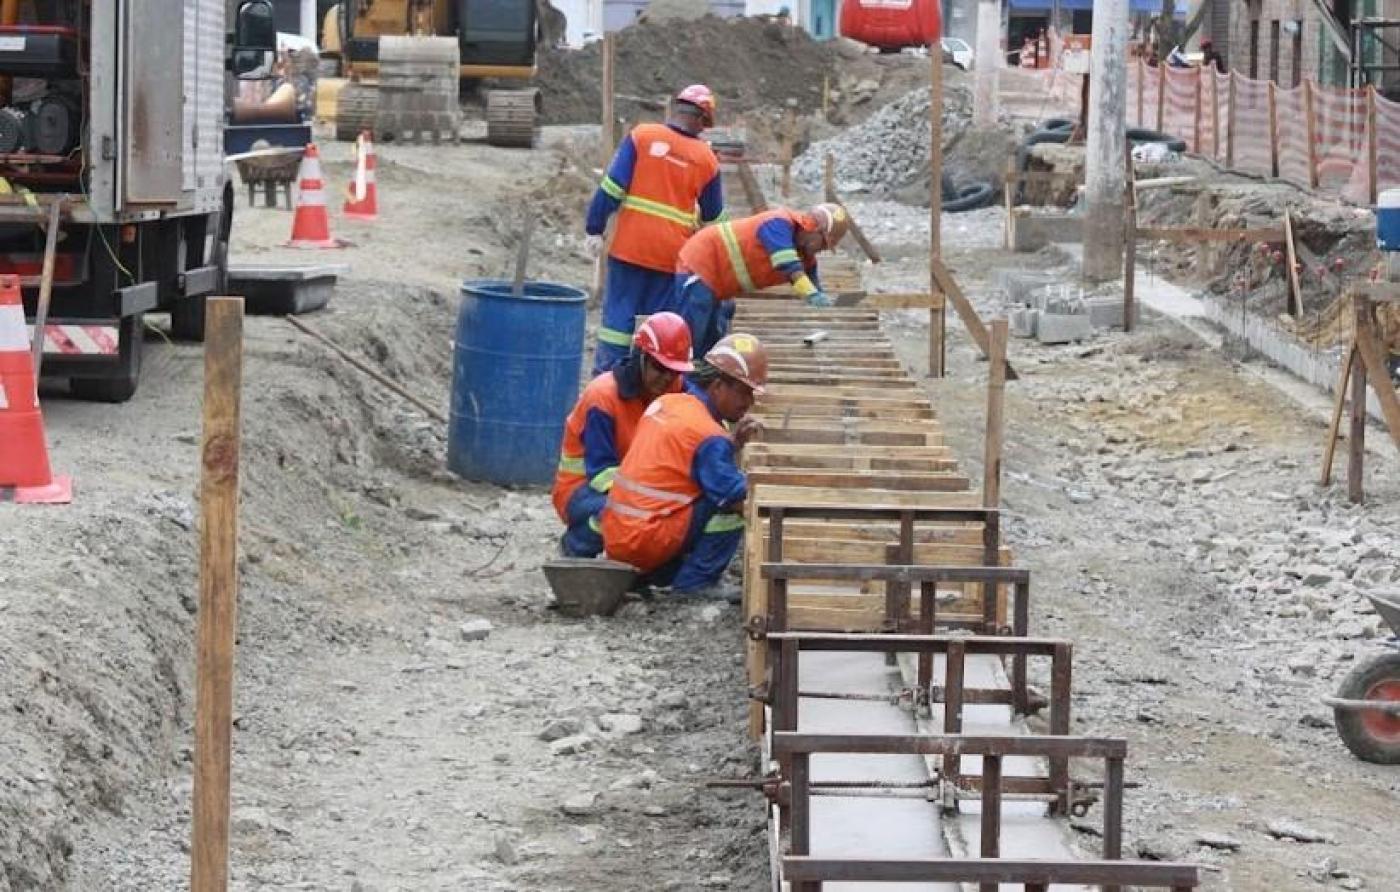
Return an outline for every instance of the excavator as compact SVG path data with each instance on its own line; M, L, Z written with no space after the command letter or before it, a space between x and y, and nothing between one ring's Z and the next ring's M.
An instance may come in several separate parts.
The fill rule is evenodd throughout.
M323 20L322 57L340 60L341 74L350 79L337 100L336 129L339 137L351 139L374 122L378 105L376 88L380 65L380 37L457 37L460 57L459 78L470 83L484 79L530 81L536 76L538 44L561 29L559 13L545 0L344 0L330 9ZM487 93L488 142L498 145L532 146L537 132L541 100L537 88L508 90L494 89Z

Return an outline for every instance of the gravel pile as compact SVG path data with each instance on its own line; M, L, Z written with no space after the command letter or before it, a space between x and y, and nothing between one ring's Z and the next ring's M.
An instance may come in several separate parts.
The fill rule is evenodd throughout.
M814 189L821 189L824 159L827 153L835 155L836 187L841 194L870 193L886 197L927 176L930 147L929 107L930 90L920 89L909 93L886 106L864 122L833 137L813 144L794 163L794 174L802 185ZM943 126L946 140L969 125L971 114L971 99L968 90L952 88L945 91Z

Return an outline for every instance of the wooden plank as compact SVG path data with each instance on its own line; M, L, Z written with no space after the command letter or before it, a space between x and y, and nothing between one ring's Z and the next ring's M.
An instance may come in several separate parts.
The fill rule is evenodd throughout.
M1009 327L1006 318L998 318L991 322L991 355L988 384L984 459L983 506L992 508L999 507L1001 475L1003 456L1004 424L1005 360Z
M943 311L947 302L941 293L868 293L857 301L855 306L882 310L927 309L933 311Z
M1364 444L1366 424L1366 401L1367 365L1360 350L1359 341L1354 341L1357 349L1357 360L1353 369L1351 397L1351 411L1349 435L1348 497L1351 502L1359 504L1364 500Z
M1134 236L1137 231L1137 205L1135 169L1130 145L1125 153L1126 180L1125 185L1125 239L1123 295L1123 323L1125 332L1133 332L1136 317L1135 302L1135 278L1137 251L1137 241Z
M1164 227L1137 227L1136 238L1180 244L1199 242L1232 242L1237 241L1262 242L1282 242L1286 236L1282 227L1262 228L1229 228L1183 227L1170 228Z
M1378 200L1378 142L1376 89L1373 83L1366 86L1367 146L1368 202L1374 206Z
M944 105L943 65L941 43L937 42L929 47L931 101L929 106L930 148L929 290L941 298L932 266L933 262L941 259L943 144L942 112ZM929 307L929 347L928 362L931 377L942 378L946 372L946 306Z
M902 472L936 472L955 471L959 465L952 457L939 458L872 459L859 454L800 455L787 455L780 453L750 453L746 447L744 459L744 469L791 469Z
M962 508L981 507L980 494L957 492L904 492L847 490L831 491L815 488L786 485L764 484L751 488L750 499L757 505L779 505L797 507L829 506L834 507L854 506L875 507L896 511L900 508L914 507L939 508Z
M897 546L897 536L881 541L865 541L822 538L791 537L784 535L784 560L798 563L839 563L846 564L879 563L888 561L891 549ZM982 566L985 552L980 542L976 544L944 543L914 543L913 559L915 563L940 566ZM1010 565L1011 553L1010 548L1002 547L999 552L1001 565Z
M1336 445L1340 435L1340 426L1348 395L1348 391L1353 365L1357 361L1355 343L1348 346L1342 362L1341 378L1336 391L1333 410L1324 447L1320 484L1325 487L1330 485L1334 462Z
M743 190L754 214L765 212L769 207L765 197L747 161L740 160L737 164L737 170Z
M931 261L937 286L951 301L965 327L984 357L990 357L990 341L986 327L974 308L952 276L950 271L938 259ZM1018 376L1012 366L1007 362L1006 373L1007 380L1017 380Z
M759 568L765 556L762 552L767 542L766 530L759 531L756 504L751 500L745 505L746 531L743 562L744 566L744 601L743 608L746 624L766 619L768 612L768 591L766 581L761 578ZM767 651L765 642L745 636L745 646L748 684L752 687L762 684L765 680ZM764 704L756 700L749 700L748 730L750 738L756 740L762 737L764 726Z
M200 594L197 624L195 730L191 883L192 892L224 892L228 887L229 871L230 767L236 622L240 438L241 416L243 299L213 296L207 299L205 342L205 378L201 457Z
M875 542L883 545L897 543L900 535L898 524L894 521L881 523L817 520L793 520L787 522L785 528L795 540L808 539L833 542ZM984 533L982 524L916 522L913 539L916 547L921 544L976 545L979 549L984 548ZM768 525L765 519L757 528L761 537L767 537Z
M1287 268L1287 281L1288 285L1287 302L1287 311L1296 319L1300 319L1302 315L1302 298L1299 271L1299 267L1290 212L1285 209L1284 218L1284 240Z
M62 198L49 204L49 211L39 289L36 305L34 331L31 347L32 355L32 367L35 380L40 378L43 366L45 333L52 293L56 255L56 248L64 202Z
M966 476L944 473L815 470L811 469L764 468L758 467L748 473L750 485L765 483L843 489L956 492L966 490L970 484Z

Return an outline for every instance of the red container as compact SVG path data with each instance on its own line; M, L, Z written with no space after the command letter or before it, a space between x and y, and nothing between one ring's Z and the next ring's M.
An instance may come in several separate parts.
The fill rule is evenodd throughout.
M840 31L843 36L886 50L898 50L905 47L929 46L941 38L940 0L843 0L839 19Z

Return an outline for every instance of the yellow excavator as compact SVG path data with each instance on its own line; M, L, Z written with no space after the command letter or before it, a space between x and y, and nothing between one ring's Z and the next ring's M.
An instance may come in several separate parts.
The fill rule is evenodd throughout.
M558 28L559 13L545 0L344 0L329 10L323 22L322 58L339 59L341 74L349 80L337 99L336 128L339 136L350 139L374 123L378 105L376 88L381 67L380 38L456 37L459 51L459 79L467 82L485 79L530 81L536 76L538 46ZM488 142L499 145L532 145L537 133L541 99L536 88L489 91L487 98ZM394 40L395 52L402 52L406 42ZM423 59L430 58L429 42L424 43ZM399 61L386 58L382 62L387 65Z

